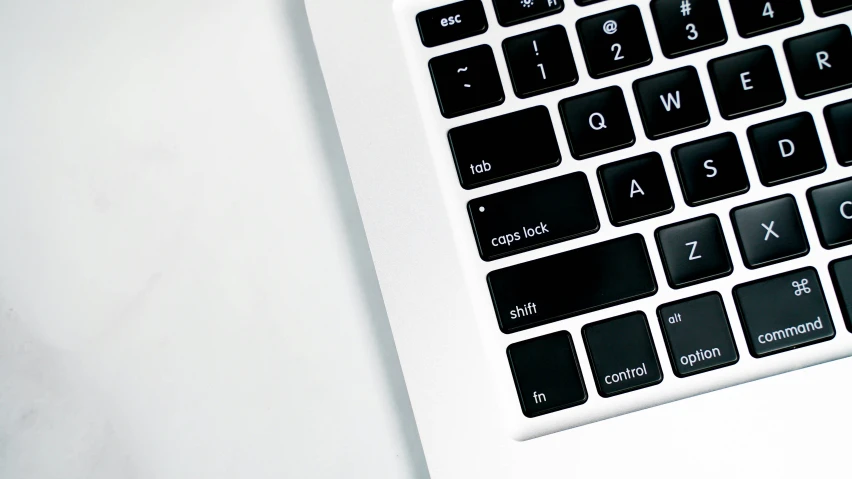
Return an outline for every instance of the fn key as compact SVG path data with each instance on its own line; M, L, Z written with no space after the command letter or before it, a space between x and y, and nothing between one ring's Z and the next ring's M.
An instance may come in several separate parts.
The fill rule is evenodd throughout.
M544 336L513 344L506 348L522 410L525 416L534 417L581 404L586 402L587 396L582 375L578 365L576 354L570 334L564 330Z

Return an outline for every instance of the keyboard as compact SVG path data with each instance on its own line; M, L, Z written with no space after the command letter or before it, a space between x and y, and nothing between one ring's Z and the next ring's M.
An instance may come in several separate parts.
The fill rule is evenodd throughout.
M498 386L495 393L522 440L839 357L852 355L852 194L852 64L852 0L574 0L465 0L452 3L422 0L397 9L397 17L434 162L477 316Z

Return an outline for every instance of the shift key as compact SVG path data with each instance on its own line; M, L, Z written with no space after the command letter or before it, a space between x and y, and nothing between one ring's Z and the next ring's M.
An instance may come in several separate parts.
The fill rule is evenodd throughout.
M574 316L654 295L657 287L644 239L640 234L634 234L494 271L488 274L487 279L500 329L505 333L511 333L539 325Z
M599 228L599 222L586 174L577 172L472 200L468 204L468 210L481 258L487 261L596 232Z

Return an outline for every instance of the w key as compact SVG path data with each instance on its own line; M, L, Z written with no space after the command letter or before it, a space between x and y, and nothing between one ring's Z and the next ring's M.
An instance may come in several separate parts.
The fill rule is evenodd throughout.
M709 125L710 119L702 88L696 69L692 65L635 81L633 85L647 137L654 140Z

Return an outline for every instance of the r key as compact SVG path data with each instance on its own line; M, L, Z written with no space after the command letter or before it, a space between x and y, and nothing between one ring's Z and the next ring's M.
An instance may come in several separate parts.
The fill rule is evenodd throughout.
M784 42L784 48L797 93L800 98L806 99L826 94L852 86L852 35L847 24L833 27L789 39Z

